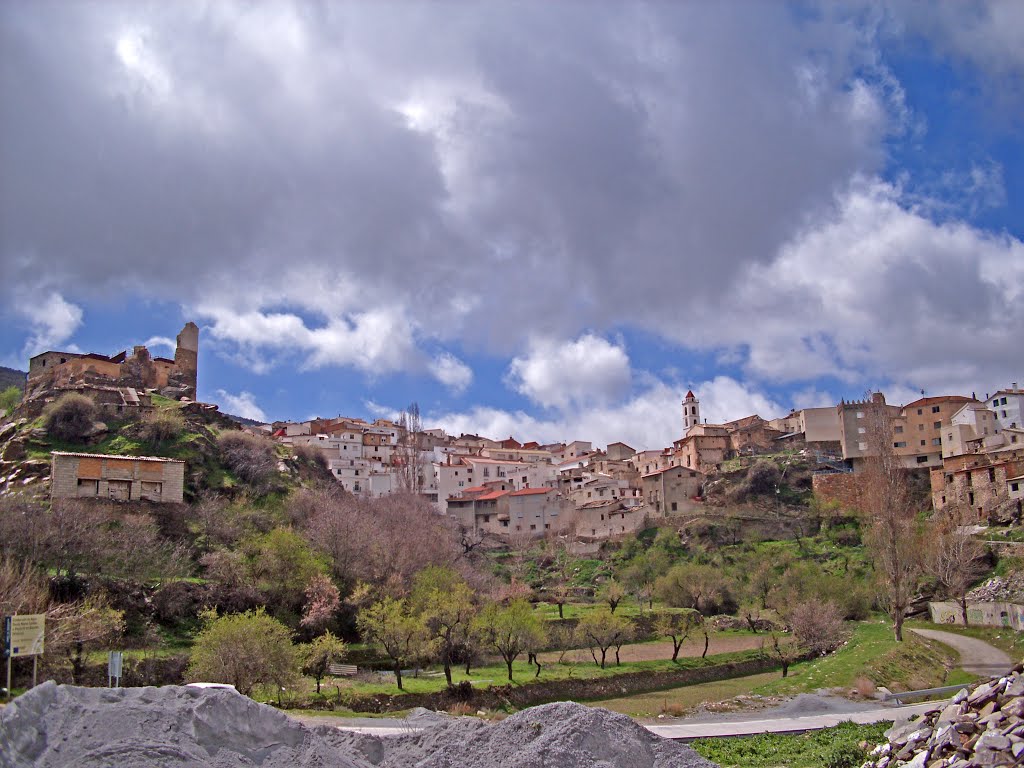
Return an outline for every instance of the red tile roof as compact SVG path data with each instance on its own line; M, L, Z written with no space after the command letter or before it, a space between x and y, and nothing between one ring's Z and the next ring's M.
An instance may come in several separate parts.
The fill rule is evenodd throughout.
M476 497L475 500L478 501L486 501L495 500L511 493L507 491L494 491Z
M686 394L685 399L695 399L695 396L692 390L688 390Z

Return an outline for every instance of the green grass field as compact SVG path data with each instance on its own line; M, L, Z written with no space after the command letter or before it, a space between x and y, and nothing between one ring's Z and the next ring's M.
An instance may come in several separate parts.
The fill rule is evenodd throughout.
M883 733L892 723L879 723L864 726L848 722L834 727L805 734L764 734L748 737L703 739L694 740L690 744L698 753L726 768L855 768L863 763L870 748L884 740ZM869 745L868 749L860 747L863 742Z

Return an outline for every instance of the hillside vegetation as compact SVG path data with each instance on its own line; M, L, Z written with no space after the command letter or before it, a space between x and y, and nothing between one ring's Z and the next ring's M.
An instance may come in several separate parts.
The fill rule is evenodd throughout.
M476 689L538 686L539 696L608 696L599 681L618 677L634 691L778 670L778 692L804 687L811 674L800 660L844 647L833 668L812 665L822 684L850 686L858 674L897 689L914 683L888 644L869 639L889 629L869 621L880 604L859 518L817 504L809 494L811 464L792 453L735 463L710 488L701 512L669 520L584 555L568 538L514 540L498 547L469 540L421 498L400 494L373 500L353 497L332 479L319 452L291 449L246 431L211 407L154 397L155 411L141 418L98 420L88 404L66 402L0 429L0 476L17 479L0 498L0 612L46 611L52 616L43 673L64 680L101 681L105 648L126 647L132 683L177 682L194 676L246 685L253 695L293 706L403 708L442 693L441 706L477 698ZM175 458L186 461L185 502L181 505L67 500L50 503L45 485L52 450ZM339 661L370 670L350 679L331 678L326 671ZM948 666L927 652L910 666ZM530 701L530 695L504 693L493 701ZM239 658L234 670L213 662ZM23 679L29 668L16 663L15 674ZM922 651L910 642L899 653Z

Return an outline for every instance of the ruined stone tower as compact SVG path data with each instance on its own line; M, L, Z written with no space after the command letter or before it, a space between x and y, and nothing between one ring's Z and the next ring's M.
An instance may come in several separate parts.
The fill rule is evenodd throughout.
M197 373L199 338L199 327L193 322L189 321L177 336L174 361L175 365L174 383L189 390L184 394L191 399L195 399L197 386Z

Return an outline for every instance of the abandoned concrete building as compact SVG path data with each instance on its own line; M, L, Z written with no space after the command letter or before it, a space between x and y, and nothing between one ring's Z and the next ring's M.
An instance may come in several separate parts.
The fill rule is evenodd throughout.
M100 406L122 408L148 404L148 393L153 391L174 399L196 399L199 328L189 321L177 336L174 359L152 356L146 346L135 346L130 356L125 350L112 356L53 351L44 352L30 359L25 400L30 400L63 391L81 391L92 396Z
M51 497L56 499L79 498L95 498L119 501L146 501L162 503L183 503L184 461L152 457L121 456L53 451L52 455L51 482Z

